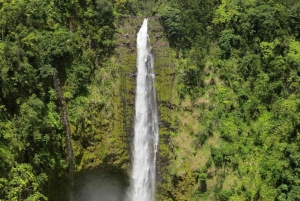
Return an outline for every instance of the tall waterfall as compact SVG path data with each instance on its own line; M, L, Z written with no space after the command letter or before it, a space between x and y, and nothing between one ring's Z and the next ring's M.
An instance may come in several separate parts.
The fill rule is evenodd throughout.
M137 81L135 103L135 118L134 133L133 156L133 166L130 201L155 201L155 196L156 156L158 141L158 127L157 106L156 93L154 83L154 59L151 50L151 46L149 41L149 37L147 33L148 29L148 19L145 18L142 26L137 36L137 67L138 71L137 76Z

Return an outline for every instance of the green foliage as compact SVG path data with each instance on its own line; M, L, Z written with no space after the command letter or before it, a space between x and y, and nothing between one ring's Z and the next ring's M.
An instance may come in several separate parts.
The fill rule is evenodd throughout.
M198 176L198 180L201 181L205 181L207 179L207 175L206 174L202 172L202 174L201 172Z
M175 8L164 8L166 9L162 10L160 14L163 16L160 19L161 22L163 26L167 36L170 42L171 47L176 47L176 45L180 42L180 38L182 34L181 31L182 28L180 23L179 22L180 18L179 13L180 15L180 10Z
M178 93L183 102L186 97L191 97L191 111L200 113L197 119L204 128L205 132L210 134L204 139L202 134L193 135L195 144L201 142L200 152L204 150L206 146L210 146L211 159L215 166L207 165L200 167L209 172L216 168L219 174L215 172L218 182L213 189L206 189L220 200L294 200L299 195L295 193L299 185L299 153L299 92L299 34L294 30L299 30L299 26L295 27L294 20L299 18L297 13L300 3L292 1L228 1L224 0L213 6L206 1L201 2L201 6L194 2L184 3L176 3L166 11L162 12L162 22L166 33L178 54L179 61L178 74ZM176 30L176 39L171 37L172 30ZM200 13L203 7L211 10ZM235 183L228 184L230 180L236 178ZM198 21L193 19L199 13ZM207 22L200 20L205 18Z
M235 36L233 33L233 30L227 30L223 31L219 39L219 44L222 51L223 57L224 58L229 58L231 56L232 48L233 47L238 48L240 43L241 38L239 36Z
M63 135L63 129L61 121L59 103L57 99L53 81L55 73L59 81L57 86L64 91L68 102L86 93L88 86L93 79L95 71L113 51L114 46L113 39L115 32L114 22L117 11L121 12L121 2L113 2L107 0L85 1L62 1L24 0L8 1L0 1L0 90L0 180L6 184L1 186L0 197L5 197L9 200L46 200L47 189L44 185L47 175L52 177L56 174L60 174L66 170L64 143L62 139ZM124 5L129 6L134 1L127 1Z
M300 199L300 192L299 194L300 187L298 186L292 186L292 188L288 194L288 196L287 201L290 201Z
M161 16L161 22L164 27L166 34L169 39L170 43L173 47L176 47L177 51L185 51L186 49L191 47L194 42L201 42L203 41L193 40L200 36L200 33L205 33L205 30L208 25L213 15L213 11L216 4L217 6L217 1L211 1L209 0L201 1L194 0L187 2L176 0L174 0L172 7L164 7L159 13Z
M218 195L218 200L222 201L226 201L230 200L230 196L232 195L232 192L228 190L222 190Z
M43 173L39 175L34 175L33 170L33 169L30 165L26 164L20 164L16 167L12 168L9 174L8 180L6 179L1 179L0 182L0 187L6 195L5 197L6 199L14 201L21 200L36 201L41 200L47 201L48 200L42 193L41 195L41 190L44 184L47 180L47 177L45 173Z
M220 168L221 166L222 168L223 162L223 155L221 150L217 148L211 147L211 155L213 159L215 165Z
M136 0L117 0L116 2L115 0L114 6L117 12L121 14L127 14L136 15L138 11L138 4Z

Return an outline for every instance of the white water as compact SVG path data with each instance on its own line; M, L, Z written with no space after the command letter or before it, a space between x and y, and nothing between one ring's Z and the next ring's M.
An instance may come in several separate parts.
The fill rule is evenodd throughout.
M137 36L137 66L138 70L135 103L135 118L134 133L133 156L133 168L131 184L130 201L155 201L155 184L156 170L155 166L158 141L158 123L157 112L156 93L154 83L154 59L151 50L148 33L148 19L145 18L142 26Z

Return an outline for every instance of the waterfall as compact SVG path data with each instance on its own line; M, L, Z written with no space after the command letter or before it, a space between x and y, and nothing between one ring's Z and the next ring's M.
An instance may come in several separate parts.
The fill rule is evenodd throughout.
M155 165L156 161L156 156L158 141L158 122L156 93L154 83L154 59L151 50L151 46L149 41L149 37L147 33L148 29L148 19L145 18L137 36L137 79L135 103L135 119L134 132L133 155L133 165L130 197L130 201L155 201L155 185L156 169Z
M69 166L69 184L68 188L69 194L69 201L73 201L74 199L73 191L74 185L74 171L73 152L72 148L70 126L68 118L67 109L62 93L59 86L59 82L57 76L57 72L54 68L53 73L54 71L53 78L54 88L56 92L56 96L57 95L61 112L61 121L64 126L67 149L67 153Z

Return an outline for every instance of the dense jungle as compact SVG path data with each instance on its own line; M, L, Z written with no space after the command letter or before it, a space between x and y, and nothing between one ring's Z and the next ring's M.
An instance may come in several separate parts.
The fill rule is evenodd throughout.
M97 185L106 185L102 175L109 175L118 181L118 193L123 194L128 186L131 163L131 146L133 135L136 64L136 33L146 15L149 20L149 36L155 58L156 85L159 113L159 131L160 137L157 160L157 201L241 201L300 201L300 1L294 0L0 0L0 200L17 201L50 201L89 200L84 193L92 194L97 191ZM108 191L104 189L92 197L103 197Z

